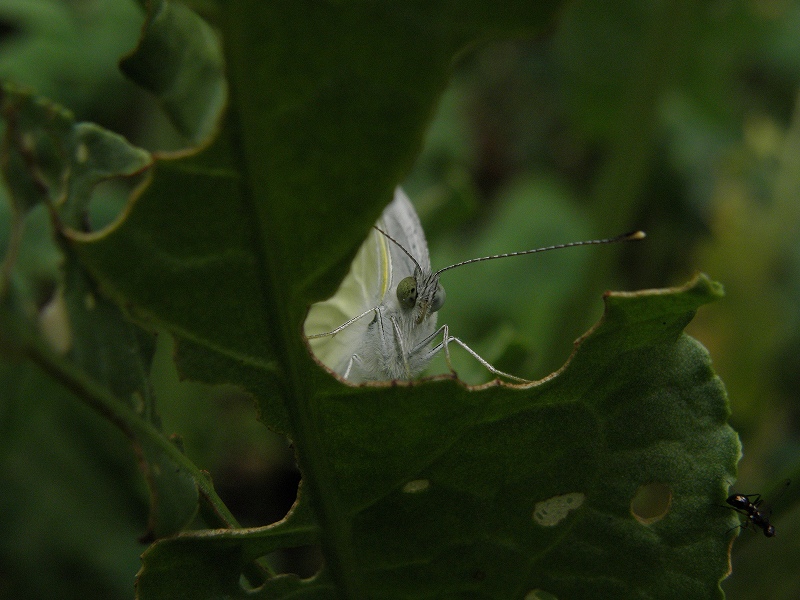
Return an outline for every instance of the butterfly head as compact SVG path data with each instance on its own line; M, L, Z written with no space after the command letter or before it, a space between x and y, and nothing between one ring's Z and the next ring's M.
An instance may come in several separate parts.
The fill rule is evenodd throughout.
M437 312L444 305L445 295L444 288L439 284L438 273L423 273L417 268L414 275L405 278L399 282L396 292L399 304L405 310L414 310L414 322L420 325L429 314Z

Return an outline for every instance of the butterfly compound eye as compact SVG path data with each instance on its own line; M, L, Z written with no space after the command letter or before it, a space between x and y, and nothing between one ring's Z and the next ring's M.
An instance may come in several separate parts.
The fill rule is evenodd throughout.
M410 309L414 307L416 303L417 295L416 281L414 277L406 277L399 282L396 292L398 300L402 308L406 309Z
M446 298L446 294L444 289L441 285L437 284L437 288L431 302L430 311L435 312L441 309L444 303Z

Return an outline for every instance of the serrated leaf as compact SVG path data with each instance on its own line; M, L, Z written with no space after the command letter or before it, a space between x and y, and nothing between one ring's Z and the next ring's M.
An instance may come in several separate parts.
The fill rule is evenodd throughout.
M221 23L233 87L230 116L214 145L195 156L159 163L151 186L131 205L124 221L98 234L67 231L75 251L116 299L179 336L179 361L185 375L206 381L239 383L256 395L264 422L292 437L302 474L303 536L280 537L297 516L268 529L185 534L156 544L147 554L138 589L140 598L182 597L503 598L551 594L558 597L671 598L720 598L718 582L726 574L731 513L720 507L738 455L738 440L728 425L725 392L711 370L705 350L680 332L700 305L720 295L719 289L703 277L682 289L609 296L606 320L584 340L566 369L524 390L492 384L477 392L451 380L425 384L348 388L314 364L302 339L301 326L308 304L332 292L359 243L410 162L456 54L480 39L543 26L556 4L431 3L427 5L342 3L317 5L311 15L303 2L225 2ZM326 566L314 580L276 577L251 594L238 584L244 567L259 555L300 542L322 544ZM667 492L663 514L633 517L630 503L652 484Z
M130 176L143 171L152 165L152 158L148 152L130 145L122 136L90 123L76 123L73 114L63 107L35 95L30 91L4 84L0 89L0 111L6 124L3 156L3 169L11 200L18 212L22 213L42 203L57 210L60 221L73 228L83 229L92 194L96 185L107 179Z
M120 63L121 70L134 81L154 93L178 130L192 146L205 142L217 127L219 115L227 100L227 88L223 73L224 61L219 42L213 30L198 15L182 4L163 0L150 0L148 15L138 47Z
M155 544L143 555L145 565L137 577L137 595L143 598L179 598L234 597L245 593L239 580L244 567L259 557L281 548L288 548L311 544L319 537L319 531L307 503L300 499L284 520L265 528L259 528L185 534L173 539L173 543L167 545ZM298 598L329 598L336 594L335 585L326 576L320 576L311 581L301 581L296 577L275 577L263 583L262 593L275 599L289 593ZM204 555L197 554L197 543L201 537Z
M699 305L719 297L720 288L702 276L683 288L608 295L605 319L581 341L568 365L556 376L522 390L493 385L474 393L450 380L408 387L338 388L316 396L313 420L322 435L317 450L334 476L322 500L337 519L331 524L346 545L318 577L336 582L330 598L514 598L538 589L559 597L658 598L721 598L717 582L726 573L731 513L720 506L739 453L738 438L726 423L728 414L723 386L710 368L707 352L681 331ZM197 534L161 542L145 555L138 590L141 598L247 596L237 577L248 561L275 548L270 543L282 526L243 533ZM631 505L639 487L662 483L669 494L667 511L648 525L633 517ZM273 594L269 583L257 598L314 597L311 581L281 580L282 592ZM557 514L559 499L572 494L571 507ZM321 541L332 532L314 531ZM547 519L534 514L550 508Z
M6 130L2 164L15 210L12 219L13 234L4 263L4 281L0 291L0 341L5 351L25 354L39 362L51 361L62 355L109 394L113 401L131 409L130 417L159 428L154 398L149 381L149 370L154 348L154 337L130 322L118 306L102 295L84 269L61 244L62 226L82 227L95 186L107 178L136 174L152 163L149 153L129 145L122 137L91 124L75 123L70 113L53 104L11 87L0 91ZM94 405L132 439L151 491L151 513L147 537L160 537L184 529L197 510L198 492L194 479L163 448L163 440L155 440L117 414L112 407ZM65 375L51 364L52 375Z
M2 157L2 167L11 202L20 214L42 203L56 205L61 200L66 176L65 167L72 158L63 154L71 148L73 116L68 110L4 83L0 88L0 112L6 124Z
M71 147L74 153L69 176L69 186L59 210L59 215L65 224L74 228L87 228L87 218L95 187L100 183L106 180L119 177L129 177L145 171L152 165L152 156L146 151L131 145L120 135L92 123L75 123L72 132Z

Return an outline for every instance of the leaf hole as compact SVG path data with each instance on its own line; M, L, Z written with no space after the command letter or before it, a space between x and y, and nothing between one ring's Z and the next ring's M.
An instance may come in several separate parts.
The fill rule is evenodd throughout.
M552 497L536 504L533 513L533 518L536 523L542 526L549 527L559 524L570 512L579 508L583 503L586 495L578 491L566 494Z
M671 505L672 495L671 489L667 484L656 482L652 482L639 487L631 501L630 507L631 513L635 519L644 525L650 525L659 521L668 513Z
M120 176L97 182L92 189L87 213L85 217L84 228L87 232L94 232L99 231L109 226L120 218L129 204L134 193L146 180L146 174L138 173L130 176Z
M322 567L323 561L321 546L317 545L308 545L279 549L260 558L259 562L267 565L272 573L276 575L295 577L301 579L308 579L317 574ZM246 592L255 592L263 586L265 578L263 569L259 568L257 564L251 563L243 569L239 579L240 587Z

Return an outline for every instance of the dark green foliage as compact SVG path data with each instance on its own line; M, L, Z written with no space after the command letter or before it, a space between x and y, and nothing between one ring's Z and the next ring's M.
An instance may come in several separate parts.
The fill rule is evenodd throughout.
M699 307L722 296L721 286L701 275L670 289L652 268L642 278L664 289L605 295L605 316L575 346L566 366L529 387L492 383L473 388L451 378L354 388L330 377L309 354L301 333L308 304L331 295L369 227L428 142L409 183L430 226L433 263L613 233L647 218L640 197L660 160L657 151L664 90L694 86L681 40L696 35L690 3L624 3L607 10L589 2L193 2L213 28L182 4L159 0L151 2L139 45L126 55L120 67L164 111L150 130L128 123L147 149L14 84L3 86L4 278L0 281L0 348L11 363L2 372L12 390L0 410L4 432L2 472L10 471L20 453L31 453L31 472L51 461L20 431L37 432L29 413L40 405L83 411L82 402L118 428L133 446L150 492L150 519L144 526L141 490L131 490L130 478L97 486L140 521L147 544L137 581L137 597L156 598L721 598L736 514L722 508L741 450L735 432L726 424L730 408L705 348L683 331ZM546 259L535 268L520 259L452 274L448 302L457 336L474 335L491 361L544 376L591 319L584 306L599 308L598 291L611 284L617 256L614 251L585 258ZM514 148L473 182L461 161L481 164L462 147L469 143L446 129L446 118L463 118L448 102L454 63L474 48L513 36L557 29L542 73L560 73L558 85L570 100L551 106L553 122L569 122L575 147L555 154L535 110L513 111L523 131L494 127ZM218 397L255 399L259 421L291 440L303 483L288 517L265 527L240 527L234 507L199 467L220 464L210 457L226 424L215 419L207 387L182 412L190 444L163 432L159 412L181 415L180 388L164 343L158 352L154 331L174 337L174 363L181 378L225 386ZM14 479L0 534L8 541L27 538L20 527L46 505L21 506L37 487L33 476ZM486 193L509 201L456 244L446 238L448 211L471 214L468 200ZM577 184L572 190L558 178L603 148L590 196L594 207L576 208ZM114 581L133 581L135 547L128 544L117 562L110 553L95 568L106 573L114 563L123 575L99 582L82 595L127 594ZM280 552L307 546L320 547L324 559L303 572L310 578L276 574L302 570L297 563L281 567ZM10 592L34 575L30 565L41 553L11 562ZM535 152L558 156L545 175L518 176ZM665 259L661 221L653 221L655 250L642 249L680 273L680 260ZM67 543L69 557L92 570L91 544ZM74 501L62 503L93 538L102 536ZM262 452L280 456L263 442L267 431L246 434L240 418L229 438L259 436ZM69 451L69 435L59 444L64 462L85 464L84 453ZM648 519L632 501L650 490L656 507ZM609 63L606 36L624 29L617 39L620 63ZM75 468L77 487L108 464ZM474 366L456 360L466 381L486 379ZM567 238L528 240L535 227ZM52 526L53 537L70 540L68 522ZM23 24L31 16L25 10L0 15ZM430 185L447 181L452 202ZM115 449L126 444L116 433L103 442ZM12 71L0 71L5 80L26 81ZM474 91L472 110L487 100ZM232 452L230 464L252 460Z

